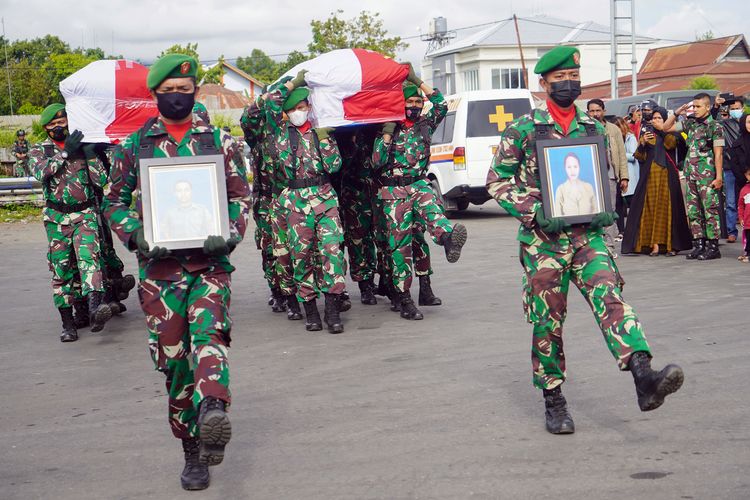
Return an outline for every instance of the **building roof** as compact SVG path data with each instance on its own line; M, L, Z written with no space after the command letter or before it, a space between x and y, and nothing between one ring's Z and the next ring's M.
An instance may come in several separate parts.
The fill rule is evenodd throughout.
M259 87L263 87L264 83L248 74L237 67L223 60L221 62L225 70L233 72L253 83L255 85Z
M750 49L743 35L734 35L717 39L694 42L649 50L638 74L638 93L652 93L665 91L686 89L694 78L705 75L712 77L723 91L732 91L738 95L750 94ZM582 98L608 97L610 93L611 81L607 80L582 87ZM631 75L618 78L620 97L631 96Z
M241 93L226 88L217 84L206 84L201 85L196 100L204 104L209 110L226 109L237 109L246 107L251 103L249 99Z
M530 17L518 17L518 27L522 44L526 46L553 46L563 44L572 45L610 43L610 27L589 21L580 23L543 15ZM430 57L458 52L471 47L506 46L516 46L518 42L515 29L515 24L512 19L506 19L492 24L482 29L457 40L442 48L426 55ZM636 43L656 43L658 39L636 35ZM630 33L618 33L623 36Z

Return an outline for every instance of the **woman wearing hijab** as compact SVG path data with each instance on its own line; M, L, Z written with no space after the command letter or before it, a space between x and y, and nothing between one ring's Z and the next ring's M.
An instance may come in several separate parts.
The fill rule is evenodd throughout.
M658 256L661 252L672 257L680 251L692 248L692 236L688 225L679 177L677 153L679 139L676 134L663 132L663 125L668 115L666 109L655 106L651 123L653 130L644 131L639 140L639 145L634 155L641 163L640 179L633 196L622 244L622 253L647 253L651 256Z

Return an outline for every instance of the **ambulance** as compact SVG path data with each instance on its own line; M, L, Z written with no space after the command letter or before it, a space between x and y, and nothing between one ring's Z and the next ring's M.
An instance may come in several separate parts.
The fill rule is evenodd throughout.
M447 96L448 113L432 136L431 153L428 176L437 197L449 215L453 212L464 210L471 204L481 205L490 199L485 184L491 161L505 127L518 117L529 112L534 106L532 94L528 89L504 89L500 90L469 91Z

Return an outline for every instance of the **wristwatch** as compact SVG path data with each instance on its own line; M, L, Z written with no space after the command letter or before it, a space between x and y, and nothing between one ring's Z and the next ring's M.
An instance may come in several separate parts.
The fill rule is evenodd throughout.
M61 156L62 158L67 160L69 155L67 151L63 150L61 154Z

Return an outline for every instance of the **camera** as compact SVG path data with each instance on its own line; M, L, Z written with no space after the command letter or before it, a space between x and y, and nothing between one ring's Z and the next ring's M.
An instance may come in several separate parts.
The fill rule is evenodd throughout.
M720 97L726 101L732 101L736 99L734 93L730 92L728 93L723 93L719 94L719 98Z
M642 126L641 131L641 135L648 133L654 134L655 130L652 124L648 123Z

